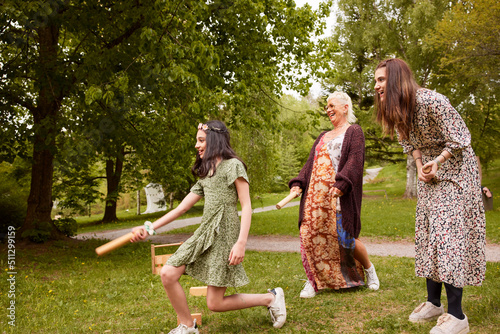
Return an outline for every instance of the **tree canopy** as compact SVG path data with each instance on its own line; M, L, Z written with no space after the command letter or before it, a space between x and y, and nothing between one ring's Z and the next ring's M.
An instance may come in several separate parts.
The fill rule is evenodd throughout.
M500 150L500 144L498 140L500 136L500 76L499 72L500 64L500 2L492 0L476 0L472 1L459 1L453 7L437 25L435 33L428 37L428 42L435 50L439 50L439 70L436 74L440 89L446 90L446 94L454 101L472 133L474 150L481 158L481 162L485 165L494 158Z
M308 7L296 8L294 1L159 1L54 0L46 1L23 1L5 0L2 5L0 46L1 58L0 108L3 120L14 122L2 122L2 159L11 159L33 145L31 188L23 231L56 237L51 220L54 159L69 158L67 145L73 141L88 141L92 146L76 145L75 150L91 149L106 166L108 183L114 178L115 187L107 191L117 192L126 152L133 151L157 178L174 187L177 181L171 175L179 175L191 161L181 157L192 150L186 138L192 135L197 122L230 114L229 123L237 122L250 127L271 126L277 110L265 100L279 96L282 84L297 85L301 83L287 76L288 69L303 65L305 56L315 48L310 36L323 28L328 6L323 4L317 12Z
M331 37L325 41L327 56L320 75L323 85L327 91L339 89L348 93L354 101L356 111L367 136L367 157L388 160L401 154L395 143L383 138L379 127L373 120L373 71L378 62L386 58L399 57L408 62L419 84L447 95L466 122L473 136L473 147L484 162L489 161L498 147L493 138L498 135L498 81L499 9L498 1L489 0L467 1L423 1L400 0L396 1L338 0L337 26Z

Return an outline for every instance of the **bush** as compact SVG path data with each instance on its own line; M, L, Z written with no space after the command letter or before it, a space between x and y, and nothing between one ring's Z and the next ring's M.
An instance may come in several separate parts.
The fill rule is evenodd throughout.
M45 223L35 222L34 224L34 228L30 230L28 230L22 233L22 238L28 238L32 241L38 243L43 243L47 241L50 236L52 228L52 227L49 223Z
M78 225L76 220L72 218L62 218L53 221L58 230L64 234L69 237L76 236L77 232Z
M27 201L25 197L17 191L13 189L6 190L7 186L4 184L0 184L0 212L2 212L2 222L1 231L3 232L7 231L7 226L13 226L19 228L23 223L26 216L27 205Z
M0 225L0 231L4 234L7 230L8 226L13 226L19 228L23 223L25 219L27 210L27 193L17 186L16 182L0 176L0 212L2 213L2 217Z
M26 215L27 209L27 201L29 194L29 181L30 169L26 167L27 163L20 159L16 159L16 161L12 164L5 162L0 163L0 211L2 214L2 219L0 219L0 233L6 233L9 226L14 226L16 229L23 225Z

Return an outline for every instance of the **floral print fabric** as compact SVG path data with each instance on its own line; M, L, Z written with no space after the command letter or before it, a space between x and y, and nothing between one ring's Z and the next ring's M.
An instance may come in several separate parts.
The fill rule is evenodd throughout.
M328 154L329 154L332 164L332 166L336 174L338 171L338 167L340 162L343 140L344 142L345 132L329 141L326 145L327 145ZM341 211L340 198L338 196L336 206L337 204L337 211Z
M222 160L218 166L214 176L201 179L191 188L191 192L204 197L205 201L201 225L189 239L181 245L175 253L168 259L167 264L175 267L186 265L185 273L203 282L208 285L222 287L237 287L246 285L249 281L242 265L229 265L228 260L231 249L238 239L240 230L240 222L238 217L237 206L238 196L234 182L240 176L248 182L248 176L242 163L238 159Z
M348 249L339 245L336 217L336 202L330 194L329 189L335 181L335 172L329 155L327 146L320 142L317 146L317 150L304 209L304 216L300 230L302 261L308 278L316 290L328 288L337 289L364 285L364 279L362 265L353 258L353 249Z
M431 279L437 282L445 282L459 288L469 285L481 285L484 279L486 267L485 252L485 217L480 188L480 182L477 162L470 143L470 134L460 115L443 95L426 89L419 89L417 93L417 108L412 130L408 140L399 140L405 152L411 154L412 150L419 149L422 153L422 164L434 159L445 149L453 156L443 164L432 181L428 183L417 181L418 200L416 212L415 241L416 247L415 270L417 276Z

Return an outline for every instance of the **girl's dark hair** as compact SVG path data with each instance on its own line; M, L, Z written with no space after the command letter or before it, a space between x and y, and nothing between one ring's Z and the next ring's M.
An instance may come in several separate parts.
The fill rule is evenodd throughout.
M226 160L233 158L235 158L241 161L246 169L247 168L245 164L237 155L230 145L230 135L227 128L223 122L217 120L213 120L203 124L206 135L206 145L203 159L200 158L199 153L197 153L195 162L191 170L193 175L202 178L207 176L212 170L211 176L215 175L216 169L217 159Z
M416 109L416 93L420 86L416 83L411 70L406 62L397 58L385 60L379 63L375 70L386 67L386 85L384 93L385 98L382 103L378 94L375 95L375 102L377 113L377 120L383 127L385 133L393 137L395 128L398 132L400 139L408 139Z

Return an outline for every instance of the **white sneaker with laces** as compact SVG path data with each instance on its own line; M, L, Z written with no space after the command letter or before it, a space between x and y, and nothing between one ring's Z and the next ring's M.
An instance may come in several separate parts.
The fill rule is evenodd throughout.
M409 321L416 323L423 323L431 321L439 317L444 313L444 309L442 305L438 307L428 301L426 301L418 306L412 313L409 317Z
M367 269L364 270L367 278L366 283L367 287L372 290L378 290L380 285L380 283L374 267L373 262L371 266L371 267Z
M199 334L198 326L196 324L196 319L193 319L194 323L192 327L189 327L183 324L181 324L177 327L171 330L168 334Z
M286 309L285 302L284 293L282 288L279 287L274 289L269 289L268 292L274 295L274 300L268 308L272 319L274 328L281 328L284 324L286 320Z
M464 334L469 333L469 327L467 315L463 320L459 319L450 314L446 313L438 317L437 325L431 329L430 334Z
M313 286L308 279L305 283L303 288L301 292L300 293L300 298L312 298L316 296L316 292Z

